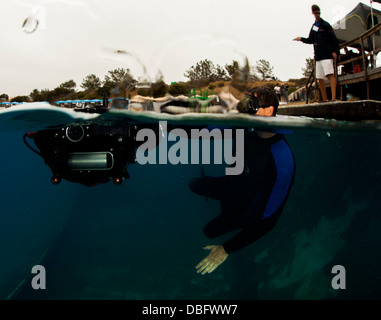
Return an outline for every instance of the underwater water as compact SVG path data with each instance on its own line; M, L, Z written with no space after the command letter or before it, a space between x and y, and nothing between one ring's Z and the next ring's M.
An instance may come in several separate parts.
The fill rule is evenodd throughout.
M43 126L52 125L63 118L36 112L30 123L21 116L17 126L3 113L0 118L0 299L27 300L49 299L54 300L114 299L127 300L230 300L309 299L318 300L381 299L381 274L380 159L381 153L380 126L347 126L347 130L337 130L340 121L321 126L306 119L306 125L287 126L286 139L295 155L296 175L290 194L276 227L258 241L234 253L212 273L204 276L197 274L195 267L208 253L203 246L223 243L232 233L210 241L203 233L203 226L220 213L220 203L195 195L187 186L193 177L224 174L225 165L149 165L131 164L128 168L130 178L118 186L110 183L89 187L63 180L58 186L51 183L52 172L44 160L25 146L23 136L33 121ZM95 75L104 88L111 71L122 68L129 72L109 86L109 98L132 96L133 89L142 96L129 105L138 107L142 97L166 98L170 85L185 81L184 74L204 59L212 61L215 67L237 63L237 71L229 74L230 90L219 92L224 112L233 110L246 89L256 60L280 53L273 78L298 77L311 48L298 59L292 38L298 34L278 36L279 27L290 23L287 14L276 15L285 18L255 35L255 41L249 41L254 30L263 30L264 23L259 18L268 14L269 4L256 2L249 5L235 1L194 1L190 3L146 1L24 1L3 2L1 22L8 26L1 31L3 45L3 89L9 96L26 95L34 89L45 96L34 101L48 100L51 105L62 99L83 99L85 93L79 91L87 75ZM46 289L35 290L32 285L35 274L32 270L38 264L46 269ZM345 268L346 289L333 289L334 267L339 265ZM48 94L58 92L67 85L72 94L48 98ZM215 92L228 86L222 82L213 84ZM271 43L265 44L273 33L277 38L276 47ZM278 70L285 65L291 68L282 76ZM279 0L276 7L282 14L286 9ZM159 113L164 102L155 102ZM191 96L191 91L175 93ZM77 83L72 88L69 79Z
M1 217L1 275L2 298L19 299L125 299L130 300L225 299L381 299L381 258L379 254L381 245L380 186L381 170L379 164L381 153L380 131L374 130L328 131L324 129L310 130L297 128L284 135L295 155L296 167L295 181L277 226L265 236L249 246L230 255L227 260L212 273L204 276L196 273L195 267L208 253L203 247L210 244L218 244L229 238L232 233L210 241L202 232L203 226L219 213L219 202L193 194L187 186L191 178L200 176L202 166L206 175L223 174L225 165L148 165L132 164L127 168L131 177L118 187L111 183L92 187L63 181L57 186L50 184L51 172L41 159L24 145L21 131L1 133ZM46 268L46 290L34 290L30 284L33 276L30 271L38 263ZM334 276L331 269L337 265L344 266L346 273L346 289L333 289L331 283Z

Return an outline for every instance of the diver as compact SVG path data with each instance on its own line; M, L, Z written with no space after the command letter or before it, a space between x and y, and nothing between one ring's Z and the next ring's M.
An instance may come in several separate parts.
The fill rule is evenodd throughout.
M219 215L208 223L204 228L204 233L208 238L213 239L228 232L239 230L231 239L219 245L209 245L203 248L211 251L209 255L196 266L197 272L203 275L212 272L225 261L230 254L249 245L266 234L274 228L281 214L294 179L295 165L294 156L292 151L282 134L245 128L244 144L245 169L240 175L208 176L192 179L189 184L191 191L202 196L220 201L221 211ZM237 107L240 112L253 114L265 117L275 116L279 103L277 96L268 88L253 88L242 98Z

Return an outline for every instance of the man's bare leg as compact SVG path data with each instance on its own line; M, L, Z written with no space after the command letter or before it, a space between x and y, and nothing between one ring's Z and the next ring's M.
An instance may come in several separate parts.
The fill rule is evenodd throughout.
M327 75L328 80L329 78L331 89L332 97L332 101L335 101L336 99L336 78L332 73L331 75Z
M320 91L322 96L322 100L325 102L327 101L326 86L324 80L325 79L318 79L319 83Z

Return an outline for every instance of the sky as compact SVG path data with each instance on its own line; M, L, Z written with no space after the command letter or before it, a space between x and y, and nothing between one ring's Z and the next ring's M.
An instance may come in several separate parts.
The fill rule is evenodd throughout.
M166 83L188 80L184 76L184 72L201 60L206 59L222 66L236 60L241 63L247 58L250 65L255 65L260 58L269 61L276 77L282 81L302 77L302 69L306 64L306 58L313 58L313 46L293 41L296 36L307 36L314 20L310 6L315 3L320 6L323 18L333 25L355 7L361 1L353 0L320 0L315 2L307 0L261 0L138 0L0 0L0 94L5 93L12 97L19 95L29 95L32 90L52 89L71 79L77 83L77 90L87 74L95 74L102 80L109 70L120 68L128 68L136 79L154 80L162 74ZM374 8L381 9L381 4L373 3ZM370 0L363 0L364 4L370 4Z

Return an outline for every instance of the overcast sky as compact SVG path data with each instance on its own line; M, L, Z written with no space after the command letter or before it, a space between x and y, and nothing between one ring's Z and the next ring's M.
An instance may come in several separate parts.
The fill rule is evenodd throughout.
M282 81L301 77L306 58L313 57L313 46L291 41L297 36L307 36L314 19L310 8L314 1L303 0L152 0L20 0L0 0L0 94L6 93L10 96L27 95L34 89L52 89L73 78L79 90L84 77L95 73L102 81L107 71L121 67L130 69L135 78L145 76L153 79L161 72L166 83L185 80L184 72L201 60L208 59L222 66L234 60L242 61L246 56L252 66L260 59L267 59L274 68L274 75ZM316 0L322 11L322 18L333 24L350 12L360 1L354 0ZM22 26L26 18L35 16L40 21L37 29L33 32L35 26L32 17L28 21L23 31ZM374 3L374 8L381 9L380 3ZM116 54L117 49L128 54ZM364 4L370 4L370 0L364 0Z

